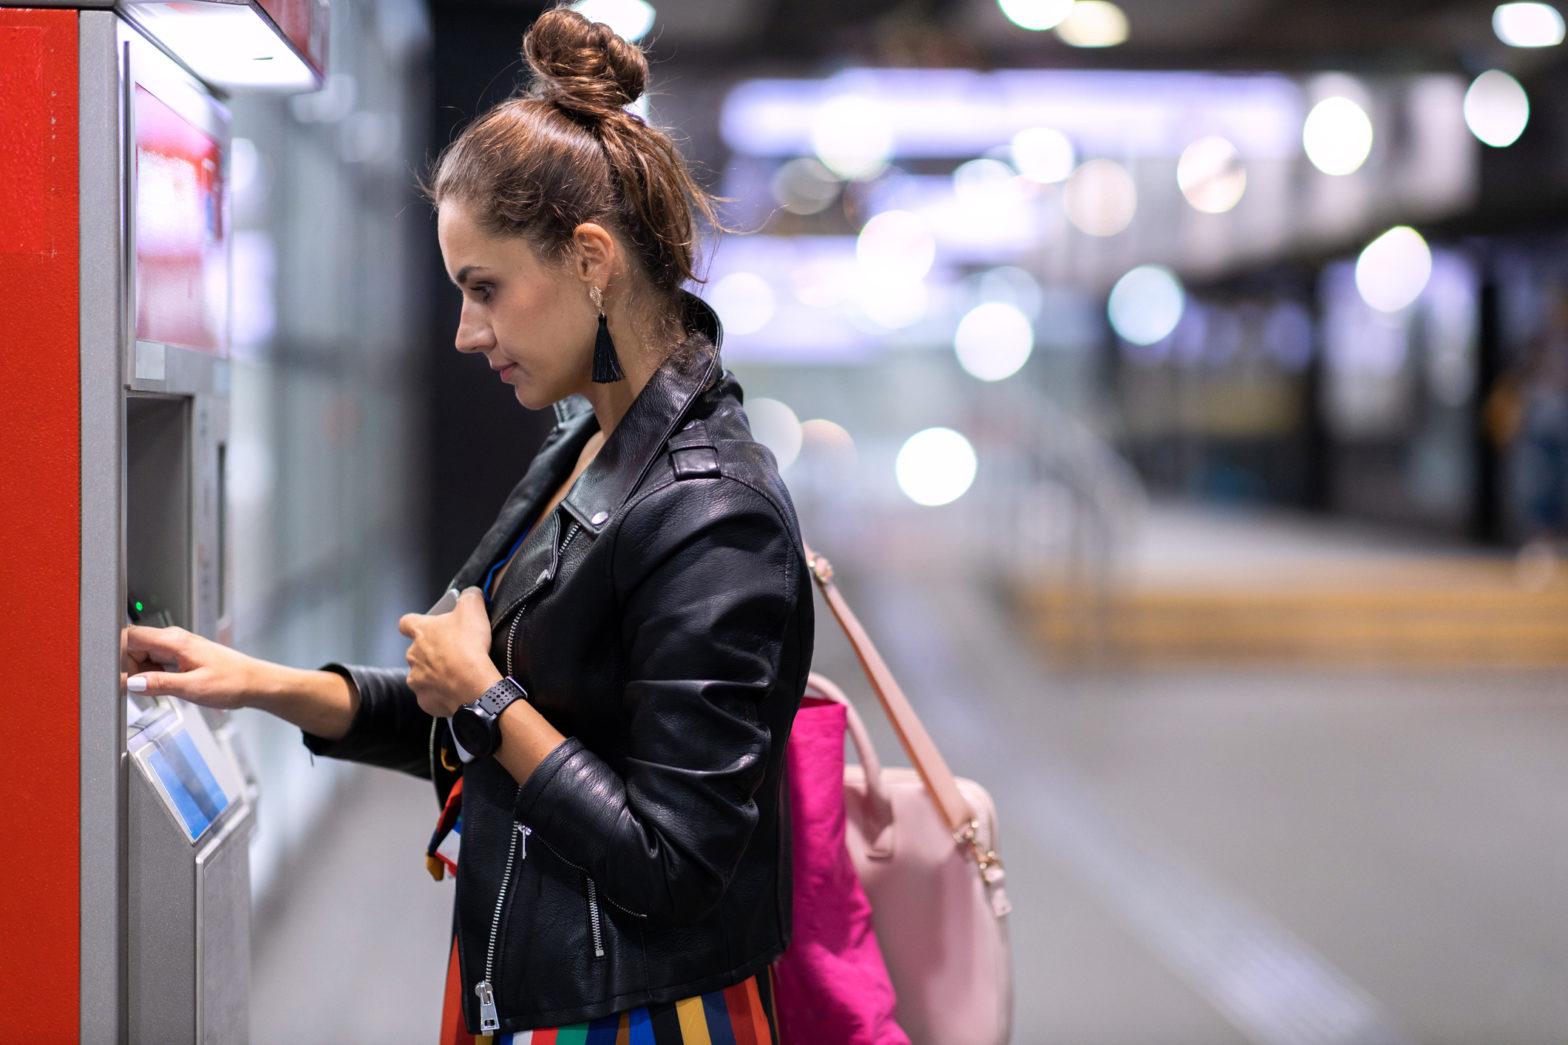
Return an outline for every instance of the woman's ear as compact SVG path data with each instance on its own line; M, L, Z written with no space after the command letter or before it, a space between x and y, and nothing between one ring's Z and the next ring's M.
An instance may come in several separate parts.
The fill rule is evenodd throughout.
M573 230L574 270L581 280L603 288L608 282L616 263L617 245L613 237L599 223L581 223Z

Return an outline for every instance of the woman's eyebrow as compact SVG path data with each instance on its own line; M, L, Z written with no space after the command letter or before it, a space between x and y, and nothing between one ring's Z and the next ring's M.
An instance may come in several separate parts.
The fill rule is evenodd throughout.
M483 268L483 266L473 265L466 265L459 269L457 273L453 278L453 282L460 287L466 284L471 274Z

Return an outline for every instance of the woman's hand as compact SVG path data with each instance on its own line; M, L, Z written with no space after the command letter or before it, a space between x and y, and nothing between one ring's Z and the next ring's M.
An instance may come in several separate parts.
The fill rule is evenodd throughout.
M261 676L269 665L179 627L159 628L131 625L122 632L122 683L127 691L152 695L171 695L191 702L218 709L233 709L245 706L249 697L261 688Z
M475 700L502 677L490 659L491 628L482 592L475 586L462 591L454 609L449 613L437 615L407 614L399 620L399 631L414 641L407 654L409 668L408 681L417 696L420 707L433 716L450 716L461 705Z

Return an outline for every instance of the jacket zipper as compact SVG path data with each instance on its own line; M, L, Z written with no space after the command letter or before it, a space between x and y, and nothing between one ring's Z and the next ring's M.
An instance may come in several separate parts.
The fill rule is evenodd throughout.
M531 830L520 824L515 824L516 831L512 832L505 866L493 914L486 954L484 978L476 985L475 992L480 1001L481 1023L481 1033L489 1033L499 1030L499 1021L492 983L495 953L499 927L516 859L521 847L522 857L526 860L526 839Z
M487 954L485 979L475 988L481 1000L481 1032L485 1033L500 1028L490 980L493 970L493 956L500 919L513 864L514 849L510 851L494 915ZM605 956L603 934L596 882L581 868L576 868L585 875L591 931L595 958ZM521 609L514 614L508 633L506 662L508 676L514 673L514 649L516 634L522 615ZM564 536L557 558L558 564L583 528L574 520ZM526 860L526 843L533 830L523 825L517 825L522 844L522 855ZM546 843L548 848L570 866L577 867ZM638 917L647 916L628 911Z
M509 676L514 674L513 665L513 653L517 629L522 617L521 606L514 613L508 632L506 660L507 664L507 672ZM559 551L556 556L557 565L562 561L567 550L581 529L580 525L574 520L566 533Z
M603 935L601 925L596 883L592 878L585 875L591 934L594 948L594 957L601 958L605 955Z
M499 1030L499 1018L493 988L494 958L500 921L503 913L515 861L519 855L526 860L527 837L533 832L527 825L515 824L516 831L512 836L494 911L486 954L485 976L474 988L480 1000L481 1018L481 1034ZM515 613L508 633L507 652L507 674L514 674L513 655L516 632L522 614L520 610ZM557 558L557 563L581 528L575 521L568 530ZM597 903L590 899L595 922L596 956L603 956L602 943L597 923Z

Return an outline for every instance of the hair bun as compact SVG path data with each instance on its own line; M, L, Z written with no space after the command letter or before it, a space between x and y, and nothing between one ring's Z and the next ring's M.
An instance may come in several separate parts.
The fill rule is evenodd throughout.
M648 80L648 63L642 52L603 23L592 22L576 11L559 7L543 13L524 36L523 55L534 73L533 94L579 117L598 121L615 114L642 95Z

